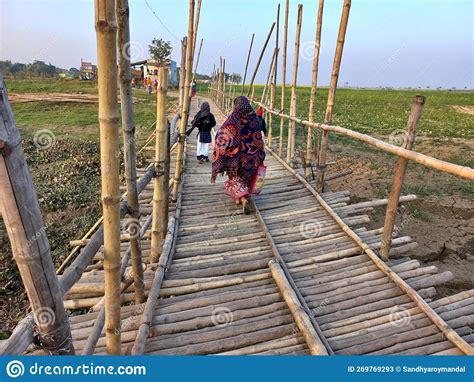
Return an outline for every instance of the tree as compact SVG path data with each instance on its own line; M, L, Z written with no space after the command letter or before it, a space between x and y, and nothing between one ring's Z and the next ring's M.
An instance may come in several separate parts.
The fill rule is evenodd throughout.
M229 75L230 81L237 84L241 83L242 79L241 75L237 73L233 73Z
M149 51L151 58L157 62L158 66L165 66L169 64L171 55L172 49L171 43L169 41L165 41L161 38L159 39L155 37L152 42L149 46Z

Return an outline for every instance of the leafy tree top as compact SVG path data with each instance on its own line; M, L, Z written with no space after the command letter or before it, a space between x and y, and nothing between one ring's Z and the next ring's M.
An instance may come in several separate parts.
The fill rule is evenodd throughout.
M171 43L160 38L159 39L155 37L152 42L149 46L149 52L152 59L160 66L165 66L169 64L171 55L172 49Z

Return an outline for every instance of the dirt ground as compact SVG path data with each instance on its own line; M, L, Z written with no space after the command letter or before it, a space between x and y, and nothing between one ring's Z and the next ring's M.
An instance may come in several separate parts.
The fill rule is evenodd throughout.
M440 272L451 271L454 276L453 280L441 287L437 288L440 295L447 295L474 287L474 194L472 190L472 182L425 168L420 165L410 164L405 181L404 194L417 194L417 200L400 206L396 223L400 235L408 235L418 243L418 247L407 255L428 265L436 265ZM374 151L363 151L346 146L340 147L336 146L329 159L337 161L337 165L331 166L330 172L337 173L349 169L354 172L350 175L330 182L330 190L350 190L354 201L364 201L389 196L393 171L397 159ZM466 141L452 142L448 145L437 146L428 140L422 140L415 149L442 159L451 158L455 155L472 155L474 148L474 141ZM386 207L380 207L375 209L371 215L371 228L383 227Z

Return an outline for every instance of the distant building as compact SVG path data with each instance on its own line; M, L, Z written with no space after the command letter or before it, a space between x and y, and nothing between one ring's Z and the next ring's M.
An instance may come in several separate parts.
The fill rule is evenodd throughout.
M97 66L89 62L83 61L81 58L80 76L81 80L95 80L97 77Z
M159 65L154 60L150 59L141 61L131 63L132 67L141 66L141 81L146 77L150 77L152 84L156 78L157 80ZM177 65L175 61L170 61L168 66L169 72L169 84L172 86L178 86L178 70ZM132 77L138 79L138 73L136 69L132 69L132 73L136 73L132 75Z

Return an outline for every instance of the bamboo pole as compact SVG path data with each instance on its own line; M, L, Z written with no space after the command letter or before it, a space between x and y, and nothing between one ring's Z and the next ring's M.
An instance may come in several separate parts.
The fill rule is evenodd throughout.
M344 0L344 2L339 31L332 71L324 123L330 125L332 124L333 110L335 102L335 97L337 86L345 39L351 3L351 0ZM324 188L324 177L326 169L326 161L329 139L329 135L328 131L323 131L321 139L318 166L317 182L316 186L318 192L323 192Z
M186 63L187 45L187 37L184 37L181 42L181 59L179 75L179 104L180 112L182 113L183 108L185 80L185 73L186 69L185 67Z
M249 50L246 63L243 80L242 83L241 91L241 95L243 95L246 78L249 64L249 62L251 55L255 34L253 32L251 39Z
M270 108L274 108L275 99L276 95L276 91L278 72L278 65L279 43L280 16L280 4L278 4L277 10L276 29L275 48L277 52L275 57L274 70L272 82L271 87L270 104ZM268 138L268 143L271 147L273 135L272 132L273 120L273 116L271 113L268 117L268 127L267 131L268 135L267 140Z
M269 230L266 222L262 215L256 202L254 200L253 204L258 221L264 232L267 243L270 245L273 255L280 266L288 282L293 290L297 300L308 316L311 325L316 332L318 337L329 354L333 355L333 352L318 324L310 314L310 310L296 284L293 279L291 274L285 262L280 253L273 237ZM272 154L274 152L270 149L269 149ZM272 276L273 272L271 272Z
M197 39L199 23L200 19L200 14L202 2L202 0L198 0L194 18L193 37L192 43L193 55L194 58L195 52Z
M294 319L308 346L312 355L329 355L323 343L319 337L312 324L309 316L300 303L296 294L287 279L283 270L276 260L270 260L269 265L272 276L280 290L280 291L292 314Z
M266 99L267 89L269 87L274 70L274 67L275 59L278 54L278 52L276 48L275 47L274 53L272 56L272 60L271 60L269 69L267 77L264 88L262 94L260 102L266 104L265 99Z
M179 185L184 166L183 160L184 152L184 146L186 137L185 135L188 121L190 106L190 85L192 76L193 54L193 49L187 49L186 70L184 96L184 101L180 124L178 143L178 149L175 168L174 182L173 186L172 199L173 203L177 201ZM188 30L188 40L192 45L193 37L193 28L195 0L190 0L189 3Z
M1 117L0 127L0 214L4 221L11 245L12 251L28 296L33 314L33 319L28 320L28 329L34 328L38 335L39 343L52 354L60 355L65 354L74 354L68 317L63 305L61 290L54 268L49 243L43 223L38 198L28 168L21 145L21 138L14 119L3 78L0 72L0 111ZM8 343L2 352L9 348Z
M133 220L133 224L129 224L128 229L130 233L131 261L134 274L135 300L137 304L143 302L144 298L143 273L142 258L139 238L133 233L139 230L140 224L140 209L137 190L136 153L135 123L134 118L131 81L130 46L129 7L128 0L116 0L116 14L118 22L118 32L117 36L119 67L121 109L124 147L125 174L127 190L127 198L129 210L129 214Z
M154 181L153 206L153 218L151 234L151 243L150 262L157 262L161 252L160 250L166 236L168 220L169 178L169 170L170 166L168 153L169 149L168 142L169 131L167 121L166 101L168 85L168 69L159 67L158 78L157 108L156 139L155 170L156 175Z
M392 188L387 206L382 239L382 245L380 250L380 254L383 260L387 261L389 257L389 254L396 214L397 209L408 164L408 160L404 158L399 158L397 164L394 174ZM402 147L410 151L413 147L416 134L416 130L422 113L423 106L425 102L425 96L415 96L412 105L411 113L409 117Z
M267 36L267 38L262 49L258 60L255 68L249 85L249 89L247 95L248 96L252 95L251 99L252 97L253 99L253 87L254 81L260 65L267 46L273 32L275 26L275 22L274 21Z
M289 0L286 0L285 10L284 29L283 41L282 64L282 76L281 99L281 110L284 114L285 106L285 101L286 79L286 74L287 52L287 45L288 29L289 7ZM281 158L282 155L284 130L283 131L284 124L284 120L280 118L280 125L278 154Z
M364 251L377 267L381 271L411 299L420 309L438 328L444 335L448 339L467 355L474 355L474 348L464 341L428 304L423 298L386 264L377 255L336 213L331 206L328 205L318 192L313 189L309 183L294 170L289 167L280 157L274 157L293 174L315 197L319 203L349 237ZM272 150L267 148L268 151L273 154Z
M201 38L201 40L198 52L197 61L196 59L195 67L193 73L193 79L194 79L197 72L197 70L200 59L201 52L203 44L203 38Z
M221 88L222 92L221 95L222 99L221 100L221 109L224 110L225 110L226 92L226 82L225 67L226 65L225 58L223 58L222 63L222 74L221 83L222 81Z
M114 0L96 0L95 4L96 16L96 26L98 57L99 122L100 130L102 198L102 203L104 219L104 253L106 324L107 354L121 354L120 317L120 217L119 162L116 153L118 149L119 131L119 121L117 95L117 64L116 47L117 27L114 9Z
M296 101L297 95L296 91L297 85L297 77L299 61L299 57L300 37L301 33L302 19L303 5L299 3L298 8L295 43L294 57L293 68L292 83L290 105L290 116L296 116L297 109ZM288 128L288 141L286 161L289 163L293 160L295 153L296 128L296 124L294 121L290 121Z
M308 121L312 123L314 119L315 101L316 97L317 83L319 62L320 46L322 27L322 22L324 6L324 0L319 0L318 12L317 17L315 43L315 48L313 60L312 71L312 82L310 98L310 102L308 116ZM312 165L312 159L313 155L312 150L312 128L308 126L307 137L306 158L306 162ZM304 172L307 179L311 172L309 167L305 167Z

